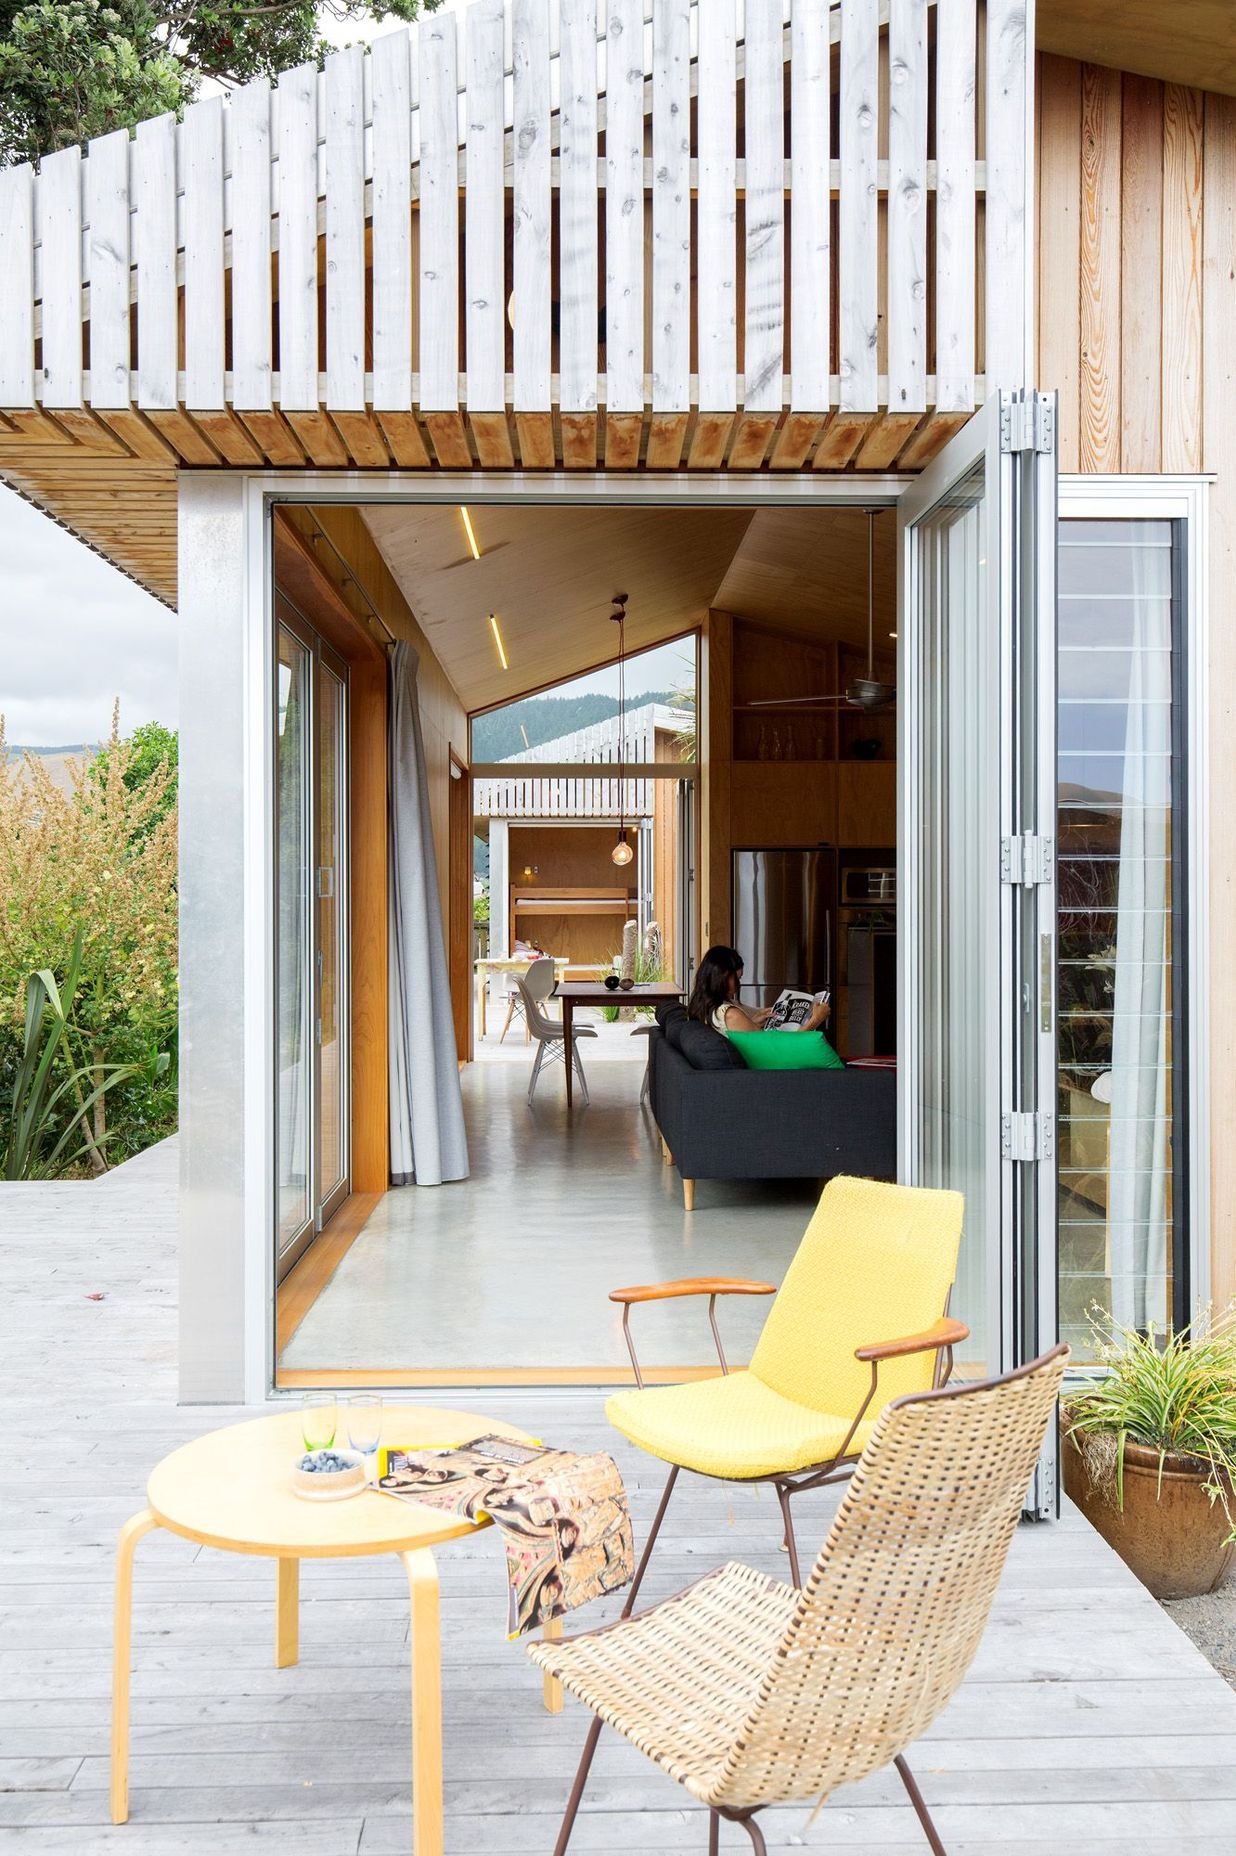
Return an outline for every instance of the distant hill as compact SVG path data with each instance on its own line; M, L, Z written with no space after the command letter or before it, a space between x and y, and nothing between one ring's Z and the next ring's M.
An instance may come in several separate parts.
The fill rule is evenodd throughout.
M53 746L9 744L7 751L9 761L19 761L27 754L42 763L43 768L57 787L66 791L71 788L70 763L93 758L99 751L99 745L79 743Z
M590 693L572 697L556 696L532 697L474 719L472 730L472 759L483 762L500 761L529 747L535 747L618 714L617 698L599 693ZM673 692L655 691L628 697L628 710L651 703L670 704Z

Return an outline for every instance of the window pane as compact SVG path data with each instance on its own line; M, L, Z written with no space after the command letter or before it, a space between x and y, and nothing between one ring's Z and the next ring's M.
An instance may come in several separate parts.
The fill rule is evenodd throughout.
M312 1111L311 973L309 800L310 794L310 654L301 642L280 626L278 637L276 764L277 948L276 952L277 1160L276 1200L279 1253L299 1237L312 1215L310 1169L310 1119Z
M1172 524L1114 519L1060 523L1059 792L1059 1039L1060 1283L1062 1332L1083 1360L1091 1351L1086 1312L1095 1303L1132 1327L1163 1326L1172 1309L1174 1091L1173 1086L1173 859L1178 840L1174 778Z

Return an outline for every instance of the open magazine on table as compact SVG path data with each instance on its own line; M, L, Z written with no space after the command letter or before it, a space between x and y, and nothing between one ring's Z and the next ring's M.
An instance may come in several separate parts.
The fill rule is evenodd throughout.
M815 993L786 988L782 991L773 1005L765 1029L800 1030L815 1006L830 1001L831 992L828 988Z

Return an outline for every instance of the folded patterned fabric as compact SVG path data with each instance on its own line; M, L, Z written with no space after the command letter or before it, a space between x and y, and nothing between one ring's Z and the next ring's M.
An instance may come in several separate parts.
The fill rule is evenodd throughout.
M586 1455L485 1435L464 1445L444 1450L386 1447L380 1452L378 1486L383 1492L480 1522L489 1518L503 1531L508 1580L508 1637L518 1636L625 1585L632 1578L634 1563L632 1532L624 1486L615 1462L605 1453Z

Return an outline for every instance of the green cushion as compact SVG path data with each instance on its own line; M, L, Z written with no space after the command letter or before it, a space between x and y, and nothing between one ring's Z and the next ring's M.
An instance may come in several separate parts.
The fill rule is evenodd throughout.
M759 1071L784 1070L840 1070L846 1066L821 1032L761 1031L752 1032L730 1032L729 1038L750 1069Z

